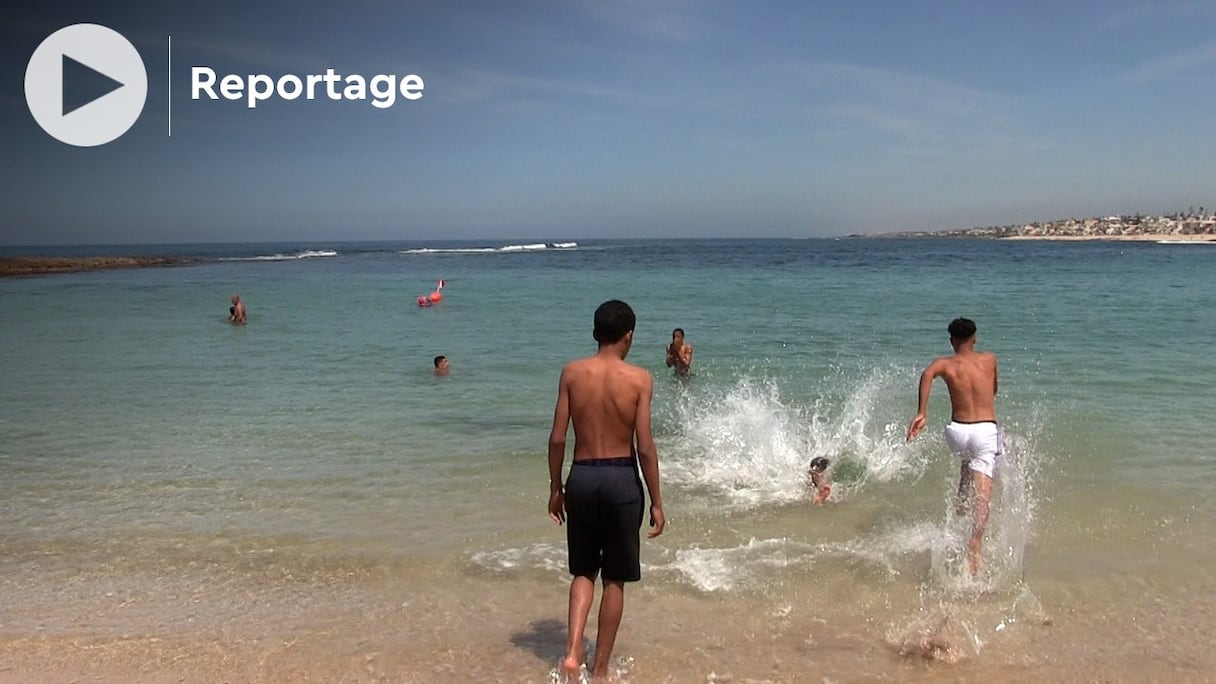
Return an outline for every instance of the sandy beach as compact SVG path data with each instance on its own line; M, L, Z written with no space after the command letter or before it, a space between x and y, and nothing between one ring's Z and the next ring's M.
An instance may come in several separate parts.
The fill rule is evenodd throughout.
M134 268L177 266L193 263L194 259L174 257L95 257L0 257L0 277L26 276L88 271Z

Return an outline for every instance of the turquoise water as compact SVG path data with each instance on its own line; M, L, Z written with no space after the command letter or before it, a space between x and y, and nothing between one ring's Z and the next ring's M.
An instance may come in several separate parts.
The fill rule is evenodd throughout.
M506 244L209 245L110 249L118 253L199 254L205 262L190 266L0 280L0 364L0 574L14 597L2 620L9 633L71 633L87 613L89 633L132 630L132 621L80 587L122 586L142 597L136 632L154 634L230 629L255 635L310 624L281 603L298 591L329 606L386 602L393 591L376 583L406 576L420 595L506 586L564 621L564 537L545 519L545 445L561 363L593 351L591 312L605 298L625 299L639 316L631 360L656 374L656 428L671 530L644 550L647 591L682 597L669 611L699 620L719 599L746 607L773 593L777 612L819 583L849 585L840 615L881 607L874 642L895 642L940 610L894 598L911 587L942 605L974 611L969 627L1001 616L976 605L950 554L959 534L946 515L956 472L939 433L950 412L944 386L936 386L926 436L904 445L919 371L933 356L949 353L945 325L960 314L978 321L979 346L1000 358L998 414L1015 448L998 495L980 589L1053 615L1073 592L1096 590L1098 583L1069 577L1068 568L1093 565L1136 577L1140 556L1126 556L1124 539L1149 538L1159 556L1177 558L1174 580L1189 587L1194 563L1213 560L1199 540L1212 532L1216 395L1216 247L1183 245L928 240L604 241L557 249L502 249ZM835 504L814 511L805 503L805 463L818 454L835 460ZM678 325L695 347L694 378L678 381L663 367L663 348ZM209 601L188 630L169 597L217 586L247 588ZM482 619L449 607L442 625L413 616L400 630L467 631ZM976 662L999 662L1024 645L1003 628L995 645L965 649ZM677 672L702 665L691 646L659 654ZM228 296L236 291L248 303L248 326L227 324ZM444 302L424 310L414 302L445 278ZM748 653L727 648L718 658L743 672ZM449 378L429 372L436 353L452 359ZM548 672L542 658L524 655L519 672ZM252 595L265 610L239 620ZM1026 579L1029 556L1045 576ZM1096 530L1118 529L1107 544Z

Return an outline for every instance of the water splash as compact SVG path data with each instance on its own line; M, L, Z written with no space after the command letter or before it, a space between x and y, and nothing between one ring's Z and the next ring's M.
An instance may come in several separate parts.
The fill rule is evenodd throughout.
M860 380L850 383L847 377L840 377L832 384L845 387L845 397L838 409L831 397L816 399L810 432L812 456L823 456L836 461L839 472L836 479L842 482L846 491L858 491L868 482L890 482L914 479L923 473L927 461L919 451L905 447L903 419L903 401L894 398L903 396L904 372L894 368L877 368L867 371Z
M673 419L677 433L664 440L664 477L673 484L710 495L714 506L747 510L766 505L803 501L807 495L807 466L814 457L824 456L833 462L828 473L835 481L832 498L839 501L854 495L871 482L888 482L920 477L926 464L923 452L904 447L902 423L896 418L901 407L895 399L900 373L886 368L869 370L859 381L843 376L829 380L820 396L804 406L788 398L776 379L758 380L745 376L724 388L709 387L686 390L676 399Z
M898 575L902 573L898 567L900 559L919 554L930 553L947 542L950 533L938 526L925 520L907 525L900 525L879 533L843 542L822 544L819 551L820 555L860 560L884 568L888 575Z
M702 592L730 591L745 588L759 588L763 583L756 570L767 568L784 568L795 565L812 563L816 546L784 539L751 540L735 548L695 548L677 550L673 561L661 569L673 571Z
M920 586L921 609L893 625L886 638L902 655L953 662L977 656L992 640L1006 638L1026 624L1037 625L1050 624L1050 620L1026 579L1025 548L1034 527L1038 501L1035 488L1043 459L1035 439L1041 419L1036 415L1024 425L1007 424L1005 428L1005 457L999 462L990 517L983 542L979 574L973 577L966 568L966 541L971 535L971 517L954 515L952 499L947 498L945 521L938 528L937 541L932 545L929 576Z
M982 547L979 576L971 577L964 562L966 541L971 536L971 515L955 516L953 497L945 499L944 543L935 546L931 566L931 579L946 590L961 593L997 590L1022 580L1025 574L1025 548L1033 527L1037 506L1034 486L1039 470L1039 453L1034 437L1037 432L1031 423L1031 427L1005 426L1005 455L999 463L993 488L991 512Z
M630 684L632 671L635 663L633 657L617 656L610 663L607 681L617 684ZM568 677L561 671L560 663L549 670L549 684L591 684L596 681L592 677L586 663L582 664L577 677ZM594 654L589 652L587 658L593 658Z

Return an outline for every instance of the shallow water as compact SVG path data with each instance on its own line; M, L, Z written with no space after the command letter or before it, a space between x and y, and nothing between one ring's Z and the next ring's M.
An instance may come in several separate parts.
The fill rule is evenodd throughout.
M499 251L503 245L238 245L174 248L213 259L199 266L0 281L0 357L7 378L0 393L0 633L6 682L88 671L113 681L211 681L299 681L302 672L323 681L547 681L565 640L564 532L546 519L545 445L559 365L591 350L591 312L602 299L620 296L640 317L631 359L656 373L655 415L669 525L663 537L643 544L644 581L632 588L616 653L625 681L883 681L915 679L1205 681L1216 662L1195 636L1212 629L1213 453L1216 361L1207 352L1216 322L1216 253L1167 246L965 241L827 241L602 242L563 249ZM949 515L957 474L939 432L949 413L943 386L935 388L928 430L915 444L903 444L919 371L932 356L949 352L944 326L956 314L977 319L980 343L1001 357L998 413L1013 447L999 479L981 577L971 581L959 567L962 525ZM695 347L694 378L672 379L662 365L662 348L677 325ZM805 498L805 466L814 455L833 459L833 502L816 509ZM229 293L247 300L251 324L237 329L224 322ZM446 279L443 304L421 311L413 301ZM431 357L442 352L453 360L450 378L430 374Z

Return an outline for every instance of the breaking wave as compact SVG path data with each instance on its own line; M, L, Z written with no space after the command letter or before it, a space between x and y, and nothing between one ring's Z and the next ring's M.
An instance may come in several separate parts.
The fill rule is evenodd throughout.
M573 250L578 249L578 242L557 242L555 243L538 243L512 244L493 247L430 248L419 248L403 250L401 254L452 254L507 253L536 252L550 250Z
M285 261L325 257L335 257L339 255L339 252L332 250L304 250L299 252L288 254L279 253L268 255L263 255L248 257L241 257L221 258L220 261Z

